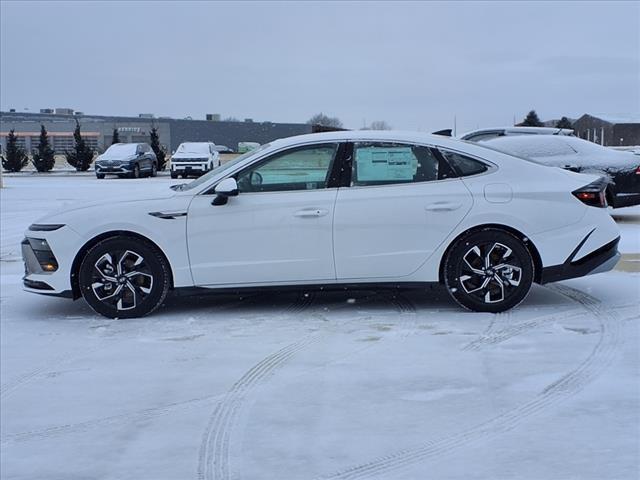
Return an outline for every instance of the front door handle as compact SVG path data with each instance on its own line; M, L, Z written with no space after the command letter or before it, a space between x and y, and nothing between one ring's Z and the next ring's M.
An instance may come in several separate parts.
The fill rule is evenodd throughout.
M328 214L328 210L324 209L314 208L312 209L306 209L300 210L294 213L294 216L299 217L320 217L324 216Z
M425 210L433 212L438 212L453 211L458 209L463 205L458 202L435 202L425 206Z

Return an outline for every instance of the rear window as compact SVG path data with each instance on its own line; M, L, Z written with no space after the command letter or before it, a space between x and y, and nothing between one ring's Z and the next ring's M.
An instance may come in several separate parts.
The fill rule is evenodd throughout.
M485 164L475 159L455 152L445 151L441 150L441 151L447 160L460 176L468 176L482 173L488 170L488 166Z

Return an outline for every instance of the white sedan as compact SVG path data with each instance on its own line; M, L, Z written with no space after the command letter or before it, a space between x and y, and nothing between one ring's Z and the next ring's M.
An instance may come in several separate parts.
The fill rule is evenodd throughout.
M30 292L76 298L83 297L95 311L109 317L135 317L148 314L161 305L169 292L298 286L304 288L356 285L411 285L441 282L458 304L475 311L500 312L520 304L534 283L543 283L610 270L618 260L619 230L606 210L603 178L535 164L473 143L418 133L346 131L306 135L274 141L235 159L188 184L142 192L136 199L116 199L51 214L29 227L22 245L26 271L23 287Z

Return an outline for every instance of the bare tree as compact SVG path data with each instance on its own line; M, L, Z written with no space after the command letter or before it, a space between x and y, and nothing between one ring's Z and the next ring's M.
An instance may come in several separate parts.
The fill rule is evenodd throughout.
M313 125L320 125L325 127L342 128L343 124L337 117L330 117L322 113L319 113L312 116L306 123Z
M382 120L376 120L378 121L374 121L367 127L364 129L371 130L391 130L392 128L386 121Z

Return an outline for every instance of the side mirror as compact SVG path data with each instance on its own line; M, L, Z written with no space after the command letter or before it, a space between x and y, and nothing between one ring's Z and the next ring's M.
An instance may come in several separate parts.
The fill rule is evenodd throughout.
M228 201L228 197L235 196L239 195L238 188L236 180L231 177L223 180L216 186L214 191L216 194L216 196L212 202L212 204L217 206L221 205L225 205Z

